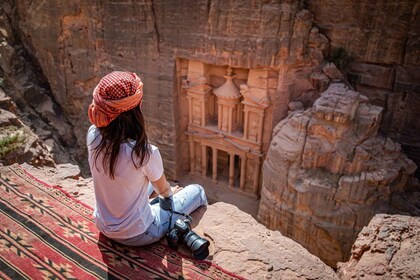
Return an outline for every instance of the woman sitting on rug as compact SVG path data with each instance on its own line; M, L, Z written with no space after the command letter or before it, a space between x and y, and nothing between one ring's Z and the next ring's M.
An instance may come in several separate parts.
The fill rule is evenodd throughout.
M193 184L181 189L172 188L165 177L162 161L158 148L148 143L143 116L140 108L143 95L143 84L140 79L135 73L125 72L112 72L101 79L93 92L93 100L88 113L92 126L88 129L87 140L90 170L92 174L96 201L94 216L95 222L99 230L106 236L123 244L136 246L148 244L160 240L167 232L170 221L172 226L180 216L161 209L158 204L149 204L149 198L154 189L161 197L167 198L173 196L173 206L175 211L188 214L203 205L208 204L203 188L199 185Z

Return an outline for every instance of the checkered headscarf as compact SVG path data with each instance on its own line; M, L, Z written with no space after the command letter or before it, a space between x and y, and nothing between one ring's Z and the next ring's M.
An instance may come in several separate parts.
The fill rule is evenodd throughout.
M88 114L90 122L97 127L105 127L122 113L132 109L140 104L143 96L143 84L139 77L135 73L115 71L102 78L96 87L93 92L93 99L92 103L89 107Z

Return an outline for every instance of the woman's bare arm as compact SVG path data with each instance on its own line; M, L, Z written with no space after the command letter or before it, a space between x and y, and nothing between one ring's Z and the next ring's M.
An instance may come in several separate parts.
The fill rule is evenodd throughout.
M164 174L162 174L162 175L158 180L154 181L151 182L154 187L155 190L160 196L165 197L169 197L173 195L173 193L171 187Z

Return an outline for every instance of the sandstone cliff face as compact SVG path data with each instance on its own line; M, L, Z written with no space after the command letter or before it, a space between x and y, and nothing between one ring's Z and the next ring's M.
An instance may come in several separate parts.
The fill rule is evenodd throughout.
M420 279L420 269L419 265L420 259L420 218L400 215L387 215L381 214L375 216L371 221L368 226L364 227L352 248L351 257L348 262L339 264L339 274L341 279Z
M16 115L16 106L12 100L8 97L0 87L0 165L8 165L16 163L30 163L33 165L43 165L54 166L55 164L49 151L45 145L34 132L19 119Z
M197 60L208 64L246 68L268 68L279 72L273 107L273 125L286 116L289 100L314 89L308 79L313 67L323 61L328 48L328 41L316 28L312 30L312 14L298 1L183 1L175 5L171 2L157 1L128 2L114 1L24 1L6 0L2 5L3 21L8 21L14 35L20 41L6 40L10 48L24 48L39 64L50 86L52 95L62 109L71 126L73 134L83 153L86 129L90 126L86 117L86 109L90 102L92 89L102 76L113 70L127 70L139 73L145 84L144 110L152 142L159 145L170 179L179 177L180 139L178 97L180 82L174 74L177 67L177 59Z
M339 1L317 1L309 0L306 7L314 14L314 23L319 27L320 31L328 37L332 48L343 47L354 60L347 70L347 77L356 90L367 96L373 104L384 108L383 119L380 128L380 132L400 143L408 156L420 166L420 128L418 120L420 116L419 108L420 104L420 17L418 16L419 2L414 0L394 1L355 1L351 0ZM417 177L420 177L420 170L417 170Z
M180 82L175 76L178 59L195 60L210 64L246 68L268 68L278 72L277 88L273 102L273 125L286 116L288 102L298 99L308 106L317 95L319 88L310 83L310 75L329 53L330 48L342 47L356 59L345 75L357 90L368 96L375 104L385 108L381 131L402 143L405 150L416 162L420 161L418 130L419 80L419 29L418 4L415 0L384 3L379 2L347 0L343 2L327 1L239 1L183 1L175 5L170 1L145 1L128 3L119 1L44 1L40 0L28 1L7 0L2 2L0 20L2 42L0 64L6 77L16 88L15 101L26 91L27 103L33 101L50 103L51 96L55 110L49 113L45 106L31 106L59 132L53 141L79 145L82 161L86 129L90 125L85 116L93 88L102 76L113 70L125 70L138 72L145 83L145 113L152 141L160 146L168 171L168 176L175 179L179 176L180 142L178 97ZM28 67L18 67L18 71L8 71L11 65L15 65L17 57L28 65L36 65L34 73L42 73L48 85L46 92L43 82L28 78L29 74L21 70ZM35 90L22 89L21 84L27 84L31 80ZM33 93L48 94L43 97Z
M34 132L46 145L52 153L53 158L57 162L69 162L71 158L70 154L74 152L73 148L76 141L72 128L67 119L59 103L58 104L52 95L51 90L36 59L24 48L21 42L3 9L4 7L0 5L0 74L1 86L4 90L3 94L8 97L12 97L14 105L13 113L17 114L22 121L29 126Z
M312 11L314 15L314 21L331 41L332 47L343 47L350 53L354 54L357 60L363 61L367 63L382 64L418 64L418 48L419 38L416 36L420 30L419 19L416 15L416 11L418 8L418 2L414 0L392 1L388 2L378 1L377 2L365 0L358 1L346 0L338 2L331 0L321 1L307 0L307 8Z
M294 112L275 127L271 144L263 169L263 185L258 218L271 229L278 229L285 235L291 237L330 265L335 266L336 262L346 260L352 243L363 226L367 225L374 214L380 211L389 211L391 194L404 191L411 174L415 171L416 165L402 153L400 145L387 138L378 137L377 133L381 117L382 108L369 104L366 97L350 89L342 83L333 83L315 102L312 108Z

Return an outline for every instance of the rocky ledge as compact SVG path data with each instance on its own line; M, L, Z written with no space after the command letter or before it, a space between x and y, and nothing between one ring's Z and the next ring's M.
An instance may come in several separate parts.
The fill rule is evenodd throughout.
M420 261L420 218L411 216L379 214L375 215L368 225L363 228L352 248L350 260L345 263L338 263L338 275L317 257L311 254L299 244L284 236L278 231L273 231L260 224L251 216L241 211L235 206L219 202L193 212L194 221L192 229L201 236L210 240L210 259L220 266L248 279L400 279L420 279L420 269L417 265ZM82 202L93 207L94 199L92 180L80 177L80 169L74 165L59 165L55 168L47 167L34 167L24 163L25 169L38 178L50 184L59 186ZM189 253L184 249L183 254ZM412 198L418 201L418 197Z
M284 236L278 231L273 231L258 223L252 216L241 211L235 206L220 202L210 205L206 208L201 208L193 213L193 230L201 236L207 238L210 242L210 259L218 265L247 279L339 279L334 271L317 257L313 255L300 245L292 240ZM23 167L30 173L48 184L59 186L82 202L92 207L94 206L94 197L92 180L80 177L80 170L77 166L69 164L59 165L55 168L45 167L34 167L25 163ZM190 253L184 249L183 254Z
M210 240L210 258L219 265L248 279L339 279L334 271L317 257L311 254L299 244L291 239L284 236L278 231L273 231L258 223L252 216L241 211L235 205L219 202L208 206L207 209L198 209L193 216L199 218L198 224L193 230Z
M377 214L370 222L368 226L363 228L352 248L350 260L346 263L341 263L338 267L339 274L341 279L420 279L420 217L415 217L399 215L395 215Z

